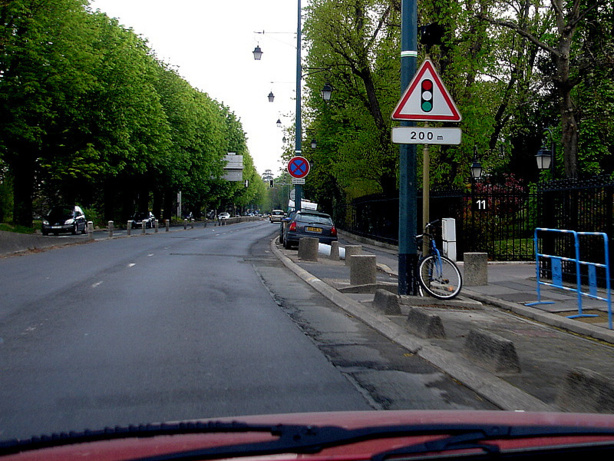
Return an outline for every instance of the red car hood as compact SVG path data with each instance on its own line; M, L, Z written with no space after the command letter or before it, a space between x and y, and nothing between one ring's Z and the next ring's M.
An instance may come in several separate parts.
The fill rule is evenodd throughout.
M607 441L614 443L614 416L587 414L465 411L379 411L375 412L347 412L252 416L213 419L199 421L205 423L214 421L222 423L239 422L251 425L290 425L335 426L347 429L374 428L389 426L467 425L512 427L539 426L546 429L562 426L580 431L584 428L597 428L608 429L611 434L584 435L576 433L551 436L490 439L486 443L506 449L563 445ZM247 431L234 432L192 433L165 435L157 435L149 433L138 434L134 431L121 436L116 435L106 440L82 441L32 450L26 445L18 447L22 452L5 455L1 460L71 460L75 459L106 460L118 460L135 459L221 446L276 441L277 437L268 433ZM306 460L367 460L374 454L448 437L452 432L443 431L437 435L421 433L412 435L411 428L401 434L325 447L313 453L283 453L249 456L249 451L241 459L258 460L292 460L299 458ZM458 450L450 454L461 454Z

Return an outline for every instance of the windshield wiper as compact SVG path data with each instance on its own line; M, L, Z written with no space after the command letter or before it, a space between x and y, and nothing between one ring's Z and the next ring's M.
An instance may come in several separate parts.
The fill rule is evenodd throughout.
M375 439L429 435L448 435L441 439L378 454L373 457L373 461L382 461L391 456L402 454L434 452L469 447L482 448L487 451L493 451L497 448L480 442L490 439L530 438L569 435L614 435L614 428L591 428L539 426L519 426L468 424L428 424L379 426L354 429L348 429L337 426L247 424L238 422L192 422L107 428L99 431L72 432L12 441L0 442L0 456L15 453L59 446L119 439L191 434L224 433L267 433L276 438L270 441L228 445L174 453L139 459L147 461L203 459L214 459L287 453L312 454L329 447L339 446Z
M401 437L411 437L427 435L451 435L440 439L374 455L371 461L383 461L389 457L405 454L423 453L472 448L479 448L490 454L498 454L498 446L481 443L487 440L584 435L607 435L614 436L614 428L592 428L537 426L526 426L446 424L409 425L378 426L355 429L347 429L336 426L320 426L284 425L276 426L271 434L280 437L274 441L249 443L201 449L138 459L142 461L193 460L229 458L248 456L258 456L287 453L304 454L315 454L327 448L357 443L362 441Z
M417 455L431 453L441 453L442 457L448 458L451 451L476 449L483 451L477 453L476 457L495 457L502 460L506 455L501 453L498 445L483 442L495 440L503 440L560 437L610 435L614 435L614 429L608 428L553 426L495 426L477 426L472 430L447 437L382 452L372 456L370 461L384 461L388 459L401 459L409 454L412 460ZM608 450L608 460L614 452L614 444L613 441L595 442L588 445L571 444L523 447L509 451L509 457L541 456L558 453L563 454L581 453L583 451L590 453L596 450Z

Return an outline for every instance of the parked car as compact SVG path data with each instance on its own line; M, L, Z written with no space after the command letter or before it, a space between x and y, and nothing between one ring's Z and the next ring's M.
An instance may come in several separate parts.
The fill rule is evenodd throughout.
M294 214L297 212L294 210L289 213L289 214L284 216L281 221L280 226L279 242L283 245L284 241L284 235L287 227L294 216Z
M289 248L294 245L298 245L300 238L307 237L317 237L320 243L330 244L333 241L337 241L337 231L332 219L328 214L311 210L301 210L294 213L294 214L288 222L283 224L283 244L284 248Z
M73 234L80 232L84 234L87 232L87 221L82 209L78 206L57 206L52 208L47 216L42 221L42 231L43 235L48 235L50 232L57 235L61 232L70 232Z
M134 228L142 228L142 222L145 221L146 228L153 228L155 225L155 221L156 219L153 213L148 211L143 212L137 212L130 218L132 222L131 227Z
M226 212L223 212L218 214L218 219L221 220L225 220L230 218L231 217L230 213Z
M272 212L270 216L270 222L272 223L277 222L281 222L284 216L284 214L283 210L272 210Z

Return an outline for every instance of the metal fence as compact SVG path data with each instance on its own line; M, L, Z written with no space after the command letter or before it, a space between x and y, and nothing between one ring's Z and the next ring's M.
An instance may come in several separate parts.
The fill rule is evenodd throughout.
M536 227L546 227L591 232L602 232L613 236L614 183L608 179L593 178L585 181L573 181L563 180L539 183L530 189L512 180L505 184L476 183L464 190L451 190L437 189L430 191L429 212L431 220L447 217L456 218L457 257L462 260L463 252L487 251L490 260L503 261L534 260L533 232ZM345 206L338 206L333 213L336 222L340 227L360 235L391 243L398 243L398 222L399 207L398 198L387 198L378 195L362 197ZM418 227L421 227L422 198L420 192L417 199ZM593 253L601 250L589 248L585 251ZM558 248L559 255L566 250Z

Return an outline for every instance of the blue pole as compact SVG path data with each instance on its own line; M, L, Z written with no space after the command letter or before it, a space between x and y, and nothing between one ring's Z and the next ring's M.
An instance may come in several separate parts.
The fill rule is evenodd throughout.
M418 257L417 246L415 241L417 217L416 170L416 145L400 144L400 176L399 199L399 244L398 267L398 295L417 295L417 269ZM402 13L401 24L401 93L402 95L416 72L417 50L417 0L402 0L401 9ZM415 122L401 122L405 126L413 126Z
M301 0L298 0L297 38L297 51L296 74L296 96L295 147L295 156L301 156L302 146L301 100L301 83L302 79L301 56L301 37L302 33L301 18L302 11L301 4ZM302 185L298 184L295 184L295 210L301 210L302 189Z

